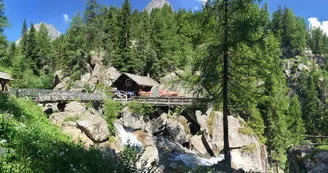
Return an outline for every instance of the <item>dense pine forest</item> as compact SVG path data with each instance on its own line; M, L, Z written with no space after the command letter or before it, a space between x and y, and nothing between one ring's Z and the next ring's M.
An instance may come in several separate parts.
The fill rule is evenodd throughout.
M213 102L216 109L223 110L224 114L234 115L238 114L243 118L267 147L270 162L278 163L281 169L287 169L288 165L286 152L290 147L299 145L304 139L302 135L327 135L328 111L326 96L327 92L328 64L326 56L328 52L328 38L320 28L308 28L305 20L300 16L296 16L290 8L281 6L270 15L267 4L260 2L233 0L229 1L215 0L207 1L199 11L181 9L174 11L171 6L165 5L160 9L154 9L150 12L133 10L128 0L125 0L121 8L99 5L96 0L88 0L84 13L78 13L73 17L68 30L57 39L51 41L44 23L38 33L32 25L22 21L22 27L21 38L18 44L8 42L3 32L8 25L8 20L4 12L5 7L3 1L0 1L0 71L6 72L12 75L15 79L12 86L18 88L38 88L53 89L53 73L58 70L63 70L66 76L70 76L72 80L77 80L90 69L90 57L94 55L101 56L105 65L113 67L120 71L146 76L148 74L157 80L169 73L179 69L184 71L183 80L188 88L201 92ZM300 64L305 65L308 69L296 72ZM4 129L0 125L0 133Z

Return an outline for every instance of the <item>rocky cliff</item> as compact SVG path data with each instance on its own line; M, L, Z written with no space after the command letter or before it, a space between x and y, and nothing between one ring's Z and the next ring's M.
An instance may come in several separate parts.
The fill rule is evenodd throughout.
M51 24L49 24L43 23L45 24L48 31L48 36L52 39L50 40L54 40L60 37L61 33ZM36 31L40 31L41 25L43 22L37 24L35 24L34 27L36 30ZM21 39L20 37L16 42L16 44L20 44L19 43ZM30 29L31 28L27 29L30 30Z
M168 4L170 7L171 5L168 0L153 0L147 5L148 6L144 9L150 13L153 9L157 8L161 8L166 4Z
M289 168L289 172L292 173L299 173L303 172L314 173L319 173L328 172L328 151L326 150L316 149L312 146L306 145L302 145L304 146L295 147L290 149L288 153Z

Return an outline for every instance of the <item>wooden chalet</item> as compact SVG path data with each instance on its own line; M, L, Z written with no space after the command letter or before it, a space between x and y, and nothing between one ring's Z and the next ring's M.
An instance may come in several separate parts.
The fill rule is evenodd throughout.
M0 72L0 83L2 88L1 91L5 91L6 89L6 85L8 85L8 82L13 80L13 79L9 74L2 72ZM7 89L8 91L8 88Z
M150 91L153 86L159 85L160 84L153 79L149 77L145 76L141 76L133 74L127 73L122 73L114 82L112 86L116 87L118 90L122 90L128 92L132 92L137 93L141 91L146 91L146 92Z

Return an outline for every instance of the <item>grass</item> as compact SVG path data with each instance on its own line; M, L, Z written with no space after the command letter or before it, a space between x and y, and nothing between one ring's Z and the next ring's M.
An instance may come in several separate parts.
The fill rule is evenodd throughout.
M250 136L251 135L253 134L253 130L249 127L246 126L246 127L239 128L238 131L239 133Z
M0 173L18 173L22 172L29 173L43 173L47 172L56 173L78 172L82 173L97 172L136 172L134 166L130 161L130 155L134 156L133 151L129 151L129 155L120 155L114 159L107 153L93 148L85 149L82 144L75 144L69 136L62 132L60 128L50 122L43 113L41 108L31 101L0 95L0 146L1 150L5 150L4 154L0 154Z
M315 148L323 150L328 150L328 145L320 145L322 146L318 146Z
M215 118L215 113L216 112L212 111L209 116L207 120L207 125L209 132L210 135L214 134L213 133L213 125Z
M254 149L255 151L256 145L257 144L248 144L250 145L245 145L241 150L242 153L246 153L249 154L253 153Z
M69 117L65 118L64 122L70 122L68 121L75 122L80 119L79 118L78 116L72 116L74 117Z

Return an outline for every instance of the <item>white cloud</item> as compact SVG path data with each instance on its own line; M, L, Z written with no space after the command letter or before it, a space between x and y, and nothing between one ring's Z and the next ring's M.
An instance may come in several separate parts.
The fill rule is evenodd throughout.
M71 20L68 15L69 14L63 14L64 22L69 23Z
M322 22L317 19L319 18L312 17L308 19L310 29L311 28L321 28L324 32L324 33L328 35L328 21L322 21Z
M204 4L208 1L206 0L195 0L193 1L200 2L202 4Z
M199 9L198 5L197 7L196 5L194 8L194 11L198 11Z

